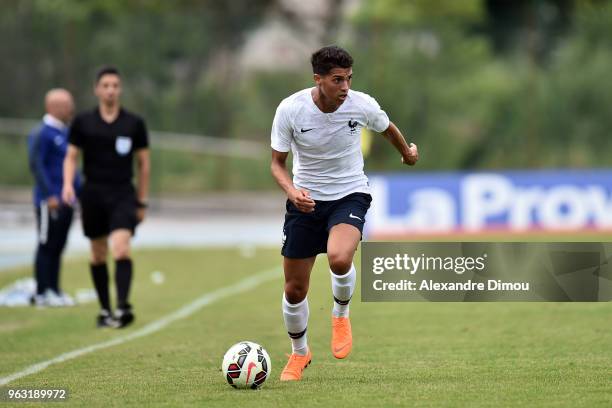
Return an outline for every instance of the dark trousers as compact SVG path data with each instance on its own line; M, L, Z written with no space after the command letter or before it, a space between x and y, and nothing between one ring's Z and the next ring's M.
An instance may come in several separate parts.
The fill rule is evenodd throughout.
M43 294L45 290L50 289L56 292L60 293L59 282L61 256L66 244L68 234L73 216L73 209L69 206L61 205L57 210L50 210L44 200L40 206L36 207L37 228L38 236L38 244L36 252L34 270L37 283L37 294Z

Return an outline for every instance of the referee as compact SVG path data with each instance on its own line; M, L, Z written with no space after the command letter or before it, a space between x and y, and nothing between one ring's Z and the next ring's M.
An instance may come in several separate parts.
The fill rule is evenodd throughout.
M98 100L98 106L75 117L69 133L69 145L64 164L63 201L71 205L75 202L75 193L72 186L79 152L83 152L83 170L85 181L80 197L83 229L91 244L91 274L101 307L97 320L97 327L125 327L134 320L133 308L128 301L134 266L130 257L130 241L135 231L136 225L144 219L148 192L150 165L147 130L144 121L139 117L123 109L120 104L121 86L120 74L116 67L106 66L98 72L95 79L94 92ZM112 314L109 292L107 260L109 237L111 253L115 263L115 282L117 294L117 311ZM132 184L134 156L137 162L138 183L136 190Z

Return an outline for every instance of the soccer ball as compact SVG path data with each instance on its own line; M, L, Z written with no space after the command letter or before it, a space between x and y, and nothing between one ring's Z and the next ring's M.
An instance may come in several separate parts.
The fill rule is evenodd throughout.
M262 386L265 381L271 373L271 363L269 355L261 345L248 341L242 341L232 346L225 354L223 359L222 368L223 376L232 387L237 388L245 388L256 389Z

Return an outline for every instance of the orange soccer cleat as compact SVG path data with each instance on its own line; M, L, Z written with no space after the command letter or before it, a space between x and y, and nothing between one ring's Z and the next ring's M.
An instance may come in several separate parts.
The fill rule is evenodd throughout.
M310 364L312 358L312 354L309 349L306 355L300 355L293 353L289 356L289 359L281 374L280 379L282 381L297 381L301 379L303 370Z
M352 333L350 321L348 317L332 317L332 332L331 347L334 357L338 359L342 359L348 356L352 348Z

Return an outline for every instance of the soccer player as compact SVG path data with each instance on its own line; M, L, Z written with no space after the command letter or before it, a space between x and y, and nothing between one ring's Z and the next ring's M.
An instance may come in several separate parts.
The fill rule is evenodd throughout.
M61 203L63 161L66 155L68 136L67 126L71 119L74 111L74 104L72 96L66 89L51 89L45 96L45 114L41 124L31 132L28 138L28 144L30 167L35 179L34 196L34 203L36 214L38 238L34 269L37 286L36 294L32 297L32 303L38 306L74 306L73 299L60 290L59 279L62 253L64 249L73 216L72 208ZM78 178L75 183L78 188Z
M418 159L417 145L406 143L402 134L372 97L360 92L350 90L353 60L347 51L336 46L328 46L316 51L311 58L315 87L302 90L283 100L277 108L271 131L272 160L271 173L287 195L282 252L285 281L282 309L285 324L292 343L292 353L281 375L281 381L301 380L303 369L310 363L312 354L308 346L306 333L309 313L307 296L311 271L318 253L327 253L330 270L333 296L331 349L334 356L339 359L347 357L352 347L352 333L349 318L349 303L355 287L356 271L352 261L361 238L366 214L371 202L368 180L363 171L363 160L360 144L360 129L364 127L383 134L400 153L404 164L414 165ZM293 181L289 175L285 164L289 150L293 153Z
M125 327L135 319L128 299L132 279L133 265L130 256L130 241L135 231L136 225L144 219L148 192L150 165L147 130L144 121L120 106L121 80L119 71L113 67L104 67L96 75L94 92L98 100L98 106L77 115L70 129L68 150L64 164L64 181L62 195L63 201L73 205L75 198L72 182L79 152L83 152L83 169L85 181L80 198L83 229L91 244L91 274L101 308L97 321L98 327ZM109 275L106 261L109 238L112 256L115 262L115 282L117 294L117 309L115 315L112 314L108 285ZM132 183L134 156L137 162L138 186L136 191Z

